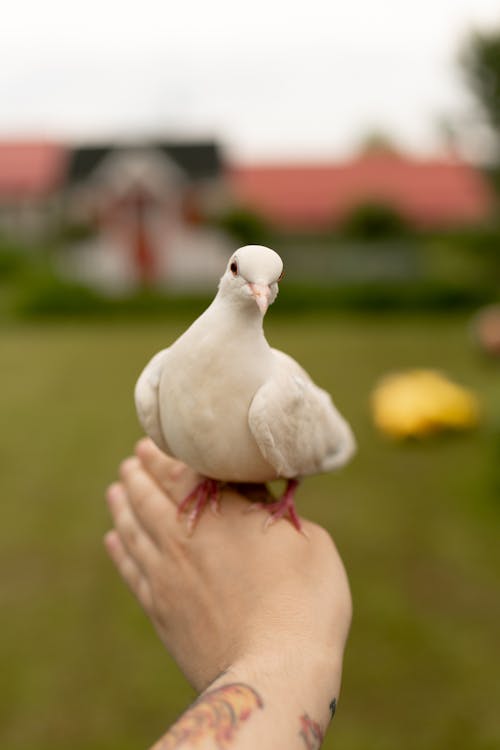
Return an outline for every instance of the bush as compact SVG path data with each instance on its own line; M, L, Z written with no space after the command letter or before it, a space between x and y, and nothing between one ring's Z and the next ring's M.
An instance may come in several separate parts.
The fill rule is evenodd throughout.
M47 271L25 279L18 294L14 312L24 318L63 317L73 316L82 317L96 316L101 317L126 317L134 318L184 314L196 317L208 306L211 298L202 294L168 294L160 290L141 290L119 297L108 297L84 285L62 279Z
M83 285L62 280L49 272L33 275L25 280L19 294L16 309L23 316L63 315L67 314L74 315L102 313L106 308L106 301L102 296Z
M23 247L0 238L0 281L10 280L24 271L33 261L32 252Z
M265 221L260 217L254 213L244 208L234 208L217 219L217 225L222 229L227 232L241 245L253 244L266 245L270 242L270 230Z
M377 282L335 285L329 284L319 285L284 282L280 290L279 300L273 308L273 315L333 310L358 310L362 312L405 311L435 311L472 310L493 300L480 288L465 288L448 283L394 282ZM18 297L15 311L23 317L65 317L70 316L87 317L91 316L133 318L183 315L194 319L208 306L212 295L193 293L175 294L158 291L140 291L118 298L108 298L82 285L64 281L51 276L31 278Z
M78 243L87 240L95 235L96 232L95 227L84 223L69 222L61 225L57 238L60 243L69 244Z
M411 234L410 228L406 220L391 206L376 202L362 204L355 208L342 224L339 231L342 236L349 239L367 241L401 237Z
M472 310L493 299L481 288L466 288L449 283L411 282L383 282L318 286L290 285L283 284L276 310L284 313L318 310L340 309L367 312L400 311L439 311Z

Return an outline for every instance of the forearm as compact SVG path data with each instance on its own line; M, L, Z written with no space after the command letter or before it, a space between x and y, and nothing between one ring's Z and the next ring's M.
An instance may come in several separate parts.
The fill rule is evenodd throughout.
M233 666L211 684L160 740L154 746L151 750L169 750L173 748L204 750L292 750L317 750L321 745L324 734L334 712L340 684L341 662L327 664L325 659L313 659L298 668L292 659L286 659L279 655L273 655L270 659L246 660Z

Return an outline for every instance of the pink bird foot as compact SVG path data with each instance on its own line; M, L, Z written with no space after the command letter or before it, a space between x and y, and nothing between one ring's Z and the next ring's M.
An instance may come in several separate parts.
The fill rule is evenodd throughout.
M220 484L217 480L205 478L195 487L179 505L177 513L178 517L187 512L194 500L194 507L188 512L188 533L192 533L196 524L204 509L209 503L214 515L220 515Z
M296 490L299 484L297 479L287 480L287 486L283 495L279 500L272 502L256 502L251 505L249 510L258 509L263 509L269 512L270 515L265 524L266 529L278 520L288 515L291 522L298 531L304 533L301 522L296 510L294 502L294 498Z

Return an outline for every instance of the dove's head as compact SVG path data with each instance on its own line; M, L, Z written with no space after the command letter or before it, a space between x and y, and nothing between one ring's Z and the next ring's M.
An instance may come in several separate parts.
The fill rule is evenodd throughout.
M274 301L278 293L278 281L283 277L283 263L279 255L271 249L261 245L249 245L240 248L233 253L229 261L225 272L220 281L219 288L219 294L240 304L251 305L256 304L263 316L266 312L268 307Z

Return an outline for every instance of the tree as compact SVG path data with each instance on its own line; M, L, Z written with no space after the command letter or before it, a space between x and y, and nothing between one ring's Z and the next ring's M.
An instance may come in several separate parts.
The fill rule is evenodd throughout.
M384 131L375 129L367 133L362 140L360 146L360 152L363 154L397 154L399 150L398 146L391 136Z
M480 32L476 31L471 34L463 50L461 58L462 67L472 92L478 101L495 135L497 147L497 154L500 158L500 28L489 32Z

